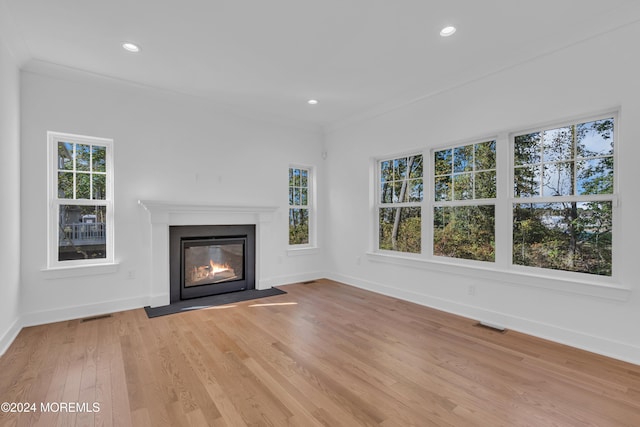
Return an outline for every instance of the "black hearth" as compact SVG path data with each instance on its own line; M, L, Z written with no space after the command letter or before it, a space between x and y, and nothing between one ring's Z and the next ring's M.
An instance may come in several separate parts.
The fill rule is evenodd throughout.
M193 298L246 290L255 288L255 225L201 225L197 226L170 226L170 299L171 303Z

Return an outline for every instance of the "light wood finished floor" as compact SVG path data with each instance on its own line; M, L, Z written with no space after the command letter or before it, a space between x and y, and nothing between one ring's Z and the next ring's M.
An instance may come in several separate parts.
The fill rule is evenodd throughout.
M76 320L24 329L0 361L0 402L52 403L59 402L100 403L100 412L0 414L0 425L210 426L492 426L640 426L640 367L509 331L504 334L473 326L474 321L325 280L310 284L299 284L283 287L289 294L148 320L142 309L117 313L110 318L83 322Z

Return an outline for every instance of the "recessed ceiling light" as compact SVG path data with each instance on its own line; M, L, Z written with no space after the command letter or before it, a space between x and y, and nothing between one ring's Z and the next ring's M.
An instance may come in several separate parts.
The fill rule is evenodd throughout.
M318 104L318 100L312 99L308 100L307 102L309 103L307 104L314 105Z
M452 26L447 26L440 31L440 36L444 37L448 37L452 35L456 32L456 28Z
M126 50L130 52L136 53L140 51L140 50L139 46L133 43L127 42L126 42L122 44L122 47Z

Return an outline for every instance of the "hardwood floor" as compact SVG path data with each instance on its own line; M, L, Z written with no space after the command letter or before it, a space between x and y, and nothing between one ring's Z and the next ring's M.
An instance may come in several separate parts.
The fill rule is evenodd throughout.
M0 425L208 426L358 426L640 426L640 367L510 331L503 334L475 326L474 321L326 280L284 287L288 294L148 320L143 309L114 313L112 317L82 322L78 320L25 328L0 361L0 402L36 403L36 413L0 413ZM60 402L76 402L75 412L60 410ZM99 412L88 412L96 401Z

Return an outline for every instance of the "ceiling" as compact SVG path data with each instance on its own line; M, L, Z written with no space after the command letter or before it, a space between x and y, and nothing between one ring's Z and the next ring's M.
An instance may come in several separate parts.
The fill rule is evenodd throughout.
M447 89L640 20L640 2L636 0L544 0L529 1L497 0L213 0L0 0L0 12L5 14L13 42L23 53L25 69L38 63L50 63L207 99L216 104L309 127L329 129ZM135 55L120 48L125 40L140 44L141 52ZM458 32L449 38L439 37L439 30L447 25L456 25ZM310 97L320 100L314 107L305 103Z

